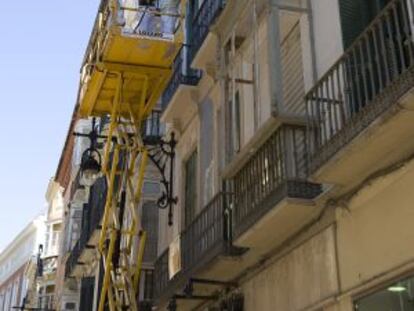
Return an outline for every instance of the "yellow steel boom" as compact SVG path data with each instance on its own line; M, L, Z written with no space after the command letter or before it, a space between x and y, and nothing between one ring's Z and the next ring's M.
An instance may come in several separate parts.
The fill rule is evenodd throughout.
M111 311L122 310L138 310L136 299L138 294L140 273L145 244L146 234L142 229L136 208L140 201L148 153L141 136L141 126L158 101L171 75L172 64L183 42L183 17L185 13L185 0L182 0L176 8L159 8L135 5L137 1L125 0L102 0L82 68L79 103L80 117L100 117L110 115L110 121L102 165L102 173L106 176L108 189L98 249L101 255L105 271L98 311L103 311L107 303ZM135 256L132 247L139 239L139 248Z

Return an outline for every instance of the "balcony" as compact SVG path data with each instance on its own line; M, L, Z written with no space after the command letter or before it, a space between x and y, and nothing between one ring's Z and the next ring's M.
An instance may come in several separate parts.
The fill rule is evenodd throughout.
M309 123L310 169L314 181L337 185L336 190L338 194L348 191L374 174L377 170L385 168L409 156L414 148L414 142L411 138L414 128L414 116L412 112L414 105L413 91L414 77L413 10L405 0L392 0L376 17L372 22L310 91L306 96Z
M155 265L155 291L156 301L159 308L165 305L173 296L181 294L190 279L207 277L214 280L228 280L227 274L222 272L226 270L232 262L229 258L239 255L238 250L231 246L230 223L228 216L233 199L231 194L222 192L215 196L210 203L206 205L203 209L181 234L180 248L181 254L181 270L173 276L170 276L169 265L170 257L169 248L159 257ZM195 306L200 301L189 299L177 301L180 310L187 309ZM196 293L211 294L208 287L199 286L195 289Z
M160 121L162 112L159 110L153 110L149 116L144 122L142 126L141 132L144 142L149 145L158 143L161 138L164 134L164 128Z
M197 85L201 77L201 73L199 70L195 70L190 67L191 60L188 46L183 46L173 63L173 73L168 85L163 94L161 99L162 109L164 113L164 118L169 120L178 116L191 107L188 104L191 100L189 92L193 87Z
M80 237L70 254L66 263L66 277L77 276L82 272L82 266L89 260L97 242L100 225L103 215L105 206L107 186L105 177L101 177L95 182L90 191L89 202L84 207L82 221L82 228Z
M204 59L209 58L207 59L214 58L216 50L215 42L216 38L210 34L210 29L218 19L226 5L227 0L204 0L201 6L198 10L193 20L192 27L191 48L190 55L191 53L192 64L196 68L203 68Z
M267 252L276 247L313 219L319 213L319 208L311 201L321 193L321 186L307 181L307 173L308 173L305 142L306 130L305 126L291 125L282 125L264 142L235 174L231 179L233 184L236 201L232 211L233 231L233 242L236 246L250 249L250 256L258 258Z

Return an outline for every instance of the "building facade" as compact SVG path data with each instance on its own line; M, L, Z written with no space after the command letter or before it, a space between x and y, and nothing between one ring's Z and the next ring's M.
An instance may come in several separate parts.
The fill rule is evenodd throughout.
M184 44L174 62L172 76L160 99L160 110L155 110L142 128L143 141L149 143L174 136L178 142L175 147L173 165L158 167L156 161L146 169L141 202L132 208L140 216L142 229L148 233L137 301L142 310L219 310L365 311L412 310L414 294L413 201L411 190L414 179L414 114L413 88L414 84L414 2L409 0L190 0L181 3L186 6ZM98 251L109 182L101 175L92 186L85 183L79 166L82 155L90 143L85 136L95 129L101 138L94 147L101 154L109 130L106 116L101 118L95 128L89 120L78 121L76 107L55 179L64 216L63 220L50 220L48 251L53 245L54 229L64 232L58 253L55 283L55 308L59 310L97 310L104 283L103 260ZM176 198L172 210L160 208L160 197L166 176ZM126 240L117 240L119 253L129 248L135 259L143 238L138 233L131 246ZM116 206L122 214L122 207L134 201L125 196ZM122 273L119 255L112 263L115 273ZM132 29L135 22L132 12L123 24ZM105 13L107 2L103 0L98 17ZM121 152L119 172L126 167ZM119 218L127 225L132 221L127 215ZM168 167L174 170L170 176L163 175ZM73 132L86 134L74 139ZM153 25L146 19L145 27Z
M62 232L64 212L63 191L62 187L52 179L49 183L45 197L47 204L47 211L45 225L45 235L44 239L45 243L40 258L41 272L40 270L37 276L37 296L38 302L36 307L42 310L56 310L56 303L55 299L56 293L56 278L58 270L59 258L61 252Z
M174 226L168 226L165 212L160 214L159 255L155 270L156 293L155 304L159 310L404 310L412 308L412 285L414 254L411 245L414 231L410 223L413 216L411 190L413 143L413 97L413 2L404 0L376 1L339 0L281 1L223 1L188 1L187 41L175 64L173 77L162 98L163 120L178 138L174 189L179 198L174 215Z
M37 283L36 279L39 272L39 267L40 253L43 248L45 233L45 216L39 216L24 228L4 250L0 253L0 310L5 311L15 310L17 308L37 306Z

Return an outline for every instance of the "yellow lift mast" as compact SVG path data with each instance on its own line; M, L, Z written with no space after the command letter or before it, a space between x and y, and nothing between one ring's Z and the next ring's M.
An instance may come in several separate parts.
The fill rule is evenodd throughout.
M100 238L98 248L104 267L104 276L98 310L103 311L108 304L110 311L127 310L138 310L137 301L141 266L145 245L146 234L143 230L136 209L140 201L145 171L148 160L148 151L141 136L141 127L143 122L149 115L159 99L171 76L173 62L183 42L183 31L186 0L172 1L102 0L88 48L86 53L82 70L79 103L79 113L81 118L110 116L110 122L102 162L102 173L106 176L108 188ZM164 7L149 5L150 2L166 3ZM124 214L120 212L119 207L121 200L125 206ZM139 235L138 252L133 249ZM120 167L121 158L125 163Z

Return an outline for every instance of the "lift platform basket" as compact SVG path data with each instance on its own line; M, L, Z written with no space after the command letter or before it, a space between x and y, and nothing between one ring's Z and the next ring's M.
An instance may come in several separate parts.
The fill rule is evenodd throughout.
M79 105L80 117L99 116L113 113L113 101L119 101L119 113L129 119L133 116L138 119L143 119L148 115L158 100L170 77L172 64L183 42L183 17L185 13L185 1L102 0L82 66Z

